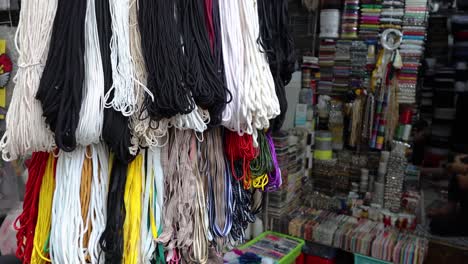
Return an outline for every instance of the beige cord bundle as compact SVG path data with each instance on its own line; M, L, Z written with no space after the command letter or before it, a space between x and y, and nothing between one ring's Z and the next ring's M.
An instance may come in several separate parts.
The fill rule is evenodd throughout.
M207 236L208 232L208 223L209 223L206 205L205 191L203 178L201 177L198 166L197 158L198 154L196 142L193 136L190 143L191 148L190 153L190 161L192 165L192 169L193 173L196 177L196 195L194 215L194 225L193 244L190 256L191 260L196 263L207 263L208 259L208 240ZM216 160L220 160L219 156Z
M43 112L40 102L35 99L48 53L48 49L51 36L52 26L55 16L57 5L57 0L30 0L22 2L19 24L15 39L19 55L18 63L19 68L14 80L16 83L12 98L6 118L6 131L0 143L0 148L2 151L2 158L7 161L16 159L19 156L38 151L51 151L55 146L53 135L46 125L42 116Z
M164 229L157 241L161 242L166 244L166 250L170 252L176 249L182 250L182 256L190 258L197 263L206 263L208 253L207 246L207 217L206 212L203 182L199 176L196 158L198 156L194 132L190 131L182 131L171 129L169 133L169 139L168 143L162 150L162 163L164 167L165 187L164 208L163 212L164 224ZM189 253L185 250L191 250Z
M157 241L167 243L167 250L170 251L176 248L190 248L193 242L193 226L194 202L196 199L196 178L190 166L189 155L190 141L193 133L186 131L179 131L172 129L169 136L169 142L162 152L162 160L166 184L164 215L164 230Z
M136 94L136 98L137 102L135 111L130 120L132 129L132 141L131 139L132 146L130 149L131 155L136 155L140 144L145 145L142 139L148 131L149 129L148 119L144 120L141 117L142 106L144 101L144 95L145 93L140 90L142 89L152 96L151 92L146 88L147 74L145 63L141 47L141 37L138 24L137 13L138 11L137 0L133 0L130 4L129 17L130 15L130 49L134 71L133 70L134 87Z

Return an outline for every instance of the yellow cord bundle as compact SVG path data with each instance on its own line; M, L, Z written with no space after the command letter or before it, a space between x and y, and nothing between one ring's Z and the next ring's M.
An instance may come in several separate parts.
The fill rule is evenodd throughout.
M50 152L41 186L39 199L37 224L35 229L34 244L34 249L32 253L31 264L43 264L51 262L50 258L48 258L48 244L51 225L51 217L53 196L55 187L54 181L55 167L55 161L54 154Z
M126 216L123 229L124 231L124 249L123 264L138 264L138 257L140 238L140 231L139 233L142 210L142 193L144 192L142 184L142 163L143 159L140 153L129 166L128 170L124 196L124 200L126 211Z

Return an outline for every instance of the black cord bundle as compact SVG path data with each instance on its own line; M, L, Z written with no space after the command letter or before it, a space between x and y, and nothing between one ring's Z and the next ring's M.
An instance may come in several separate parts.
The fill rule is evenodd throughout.
M114 153L118 159L127 163L133 160L134 156L130 155L129 148L131 145L131 134L129 124L129 117L124 116L121 112L117 111L112 108L106 108L104 111L104 120L102 134L103 139ZM96 0L95 7L96 14L100 48L104 75L105 95L109 91L112 85L112 74L110 42L112 35L111 24L112 22L110 12L109 1L105 0ZM111 93L109 100L113 100L113 93Z
M221 25L220 19L219 0L212 0L212 6L211 15L213 23L214 40L213 47L213 56L218 75L222 82L225 87L226 84L226 79L224 71L224 63L222 46ZM230 93L228 89L229 96L232 100L232 96ZM210 14L205 14L208 16Z
M122 263L124 245L123 236L123 229L126 213L124 201L124 196L127 172L128 165L118 159L114 159L110 177L110 183L107 204L107 218L106 227L100 239L100 244L102 249L105 254L105 263L110 264L117 264Z
M43 112L46 122L55 134L55 140L58 147L63 150L68 152L73 151L76 147L76 140L75 133L79 121L82 98L82 90L84 78L84 48L85 40L84 35L87 0L81 0L69 1L67 0L59 0L55 17L54 22L47 61L42 76L36 97L42 104Z
M177 10L176 5L176 0L138 0L139 7L138 18L140 28L142 48L148 75L147 86L154 96L154 101L146 94L144 107L148 112L149 117L154 120L159 120L163 118L169 118L178 114L189 114L195 107L195 103L192 97L189 85L186 83L187 77L182 66L183 53L179 30L180 21L177 21L175 15Z
M260 37L259 42L267 56L270 67L275 83L276 93L280 103L281 114L276 119L272 121L271 128L275 131L280 129L283 124L288 105L286 99L285 86L290 82L294 68L295 60L294 43L288 27L289 23L288 12L288 0L258 0L258 8L260 27Z
M179 12L181 33L184 41L184 71L187 78L187 84L192 92L193 97L197 105L204 109L208 109L210 113L211 125L215 126L220 124L222 120L222 113L227 103L231 100L231 96L220 75L217 71L217 67L214 60L214 52L212 53L204 12L205 4L203 0L179 0L178 8ZM219 53L218 49L215 53ZM206 14L209 16L213 14ZM229 93L229 99L227 98Z
M254 189L254 190L252 193L252 200L253 204L252 207L252 213L255 215L259 214L262 211L264 203L265 203L265 196L266 198L265 192L258 191L260 190L258 189ZM260 198L258 198L258 195L260 195Z
M233 241L238 241L243 242L245 237L245 231L249 223L254 223L256 219L255 214L254 215L251 208L252 202L252 196L250 190L245 190L242 186L241 181L237 181L234 177L231 177L232 186L233 190L233 214L232 225L231 230L229 234ZM236 165L236 170L243 170Z

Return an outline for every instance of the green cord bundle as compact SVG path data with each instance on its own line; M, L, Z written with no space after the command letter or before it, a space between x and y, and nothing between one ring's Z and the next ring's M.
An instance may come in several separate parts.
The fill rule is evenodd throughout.
M258 130L258 136L257 140L259 145L258 150L258 154L256 158L250 163L251 174L253 178L259 177L269 173L274 170L274 166L272 160L272 158L267 139L264 131Z

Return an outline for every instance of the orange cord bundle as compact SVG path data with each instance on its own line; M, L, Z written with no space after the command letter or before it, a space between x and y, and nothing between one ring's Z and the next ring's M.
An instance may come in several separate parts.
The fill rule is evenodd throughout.
M49 153L43 152L35 152L33 154L28 167L28 179L25 190L25 194L23 206L23 211L19 217L15 220L14 226L17 231L17 247L16 256L24 263L30 263L32 253L34 245L34 236L38 213L38 206L40 190L47 163L49 157Z
M81 211L84 224L86 228L86 232L83 237L83 244L84 248L88 248L89 239L92 229L90 218L88 215L89 208L91 196L91 188L93 172L93 168L92 159L88 155L89 153L87 153L86 157L83 163L83 167L82 171L80 189L80 195ZM87 260L90 257L87 252L86 256ZM91 151L88 148L87 150L87 152Z
M244 134L243 136L239 136L237 133L226 130L225 135L225 150L227 158L229 159L232 173L232 175L235 179L239 181L243 181L245 189L249 189L251 185L251 179L250 164L252 160L254 160L257 155L257 151L253 145L253 139L252 135ZM238 175L242 170L242 173L239 177Z

